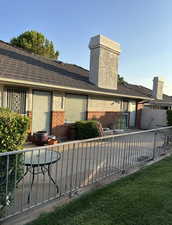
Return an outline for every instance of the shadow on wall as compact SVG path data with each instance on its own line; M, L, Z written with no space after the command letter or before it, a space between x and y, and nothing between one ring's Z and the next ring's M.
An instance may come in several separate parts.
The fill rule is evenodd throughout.
M119 112L89 112L88 115L88 120L95 120L99 121L102 125L103 128L118 129L123 127L124 129L125 127L125 122L127 126L128 121L125 121L125 119L123 119L123 113Z
M61 139L72 139L70 138L71 134L70 135L72 127L73 124L65 124L63 125L59 125L55 127L52 128L52 132L51 133L57 137L59 137Z

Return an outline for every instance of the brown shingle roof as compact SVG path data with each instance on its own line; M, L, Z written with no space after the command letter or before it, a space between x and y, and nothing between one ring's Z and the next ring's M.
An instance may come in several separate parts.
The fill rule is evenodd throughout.
M57 61L38 56L18 48L16 48L7 43L0 41L0 77L18 80L31 81L37 83L55 85L72 88L76 88L95 91L110 93L114 93L122 95L126 95L142 97L144 99L150 96L141 91L139 91L133 86L128 84L122 85L118 85L118 90L113 90L103 89L96 86L89 81L89 71L76 65L64 63L60 61Z
M150 98L153 98L152 91L152 90L146 87L139 85L135 85L126 83L125 85L132 89L134 89L141 93ZM168 104L166 105L170 104L171 106L172 102L172 97L165 94L163 94L163 99L161 100L156 99L149 102L149 103L156 104Z

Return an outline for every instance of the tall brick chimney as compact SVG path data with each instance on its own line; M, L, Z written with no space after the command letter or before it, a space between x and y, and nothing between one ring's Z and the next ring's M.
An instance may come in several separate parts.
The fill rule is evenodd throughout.
M162 100L163 98L163 94L164 80L162 77L154 77L153 82L153 89L152 94L155 99L157 99Z
M91 38L89 43L90 53L90 70L89 79L92 83L101 88L110 89L117 89L118 77L118 58L120 54L120 44L109 39L108 38L101 35L98 35Z

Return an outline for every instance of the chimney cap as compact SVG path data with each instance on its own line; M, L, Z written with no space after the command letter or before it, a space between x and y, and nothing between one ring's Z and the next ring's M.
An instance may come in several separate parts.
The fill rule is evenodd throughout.
M161 76L154 76L154 79L152 80L156 80L159 81L164 82L164 78Z
M120 54L121 50L120 49L120 44L104 36L99 34L100 35L98 35L91 37L89 44L89 48L92 49L99 47L102 47L107 48L112 51L114 51L118 54Z

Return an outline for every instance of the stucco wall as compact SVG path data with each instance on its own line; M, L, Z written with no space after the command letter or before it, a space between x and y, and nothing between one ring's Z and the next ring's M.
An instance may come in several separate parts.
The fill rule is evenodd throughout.
M27 90L26 104L26 111L28 112L32 112L32 106L33 108L32 101L32 88L29 88L28 92Z
M113 89L117 89L118 68L118 56L120 53L120 45L117 43L113 41L108 38L101 35L98 35L91 38L89 45L91 51L90 56L90 73L89 77L91 82L95 84L97 86L102 88Z
M0 85L0 107L4 106L3 105L3 85Z
M89 96L88 99L88 112L91 111L96 111L115 112L119 112L121 111L120 107L121 103L121 100L118 98L111 98L95 96ZM130 112L135 112L136 110L136 101L132 100L129 101L128 110Z
M89 96L88 99L87 115L87 119L91 119L97 117L95 118L100 119L104 126L106 127L117 119L120 114L121 99L117 97L113 97L93 96ZM52 105L51 112L52 110L51 123L52 133L58 136L63 136L66 131L67 127L68 126L63 123L65 123L64 119L65 111L65 93L62 93L58 91L53 91L52 100ZM26 109L27 113L30 118L32 124L32 112L33 108L32 96L33 98L32 91L32 87L31 87L27 89L26 105ZM3 99L3 106L5 106L6 100L7 98L5 90L3 93L3 86L0 86L0 105L1 105ZM135 108L135 102L136 101L132 100L129 103L129 112L133 112Z
M52 107L52 111L64 111L64 107L65 95L64 93L60 93L55 91L53 92Z
M99 112L100 111L107 112L105 111L110 112L120 112L120 101L118 99L112 98L108 98L96 96L89 96L88 101L88 112L92 111L96 112L95 111Z
M160 127L166 126L167 124L167 117L166 110L159 110L147 108L143 108L142 110L141 117L141 128L144 129L150 129Z

